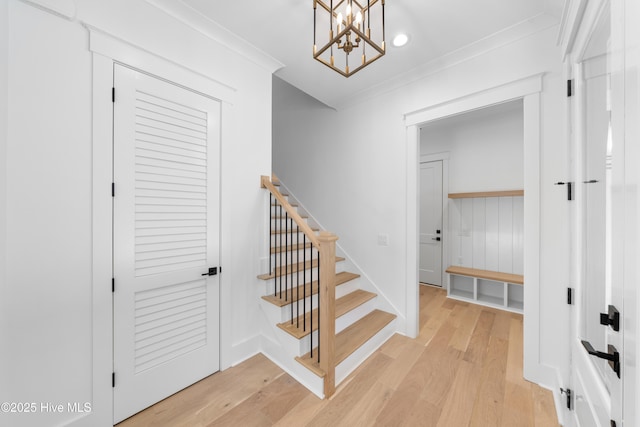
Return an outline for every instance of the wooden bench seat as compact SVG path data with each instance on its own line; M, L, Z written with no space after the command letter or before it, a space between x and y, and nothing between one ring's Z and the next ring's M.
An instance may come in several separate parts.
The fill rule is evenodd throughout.
M524 280L523 275L519 275L515 274L492 271L459 266L451 266L446 269L447 273L472 277L474 277L502 282L524 285Z

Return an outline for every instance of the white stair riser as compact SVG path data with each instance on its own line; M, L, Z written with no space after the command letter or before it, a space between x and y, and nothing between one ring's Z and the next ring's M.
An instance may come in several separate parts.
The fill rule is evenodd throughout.
M317 294L315 294L311 297L301 298L298 303L294 301L293 305L293 317L297 316L298 310L302 313L309 312L313 307L313 309L317 308ZM288 304L282 307L279 307L273 304L266 302L274 308L272 320L276 323L288 321L292 318L292 311L291 304ZM336 288L336 299L340 298L352 292L358 288L356 283L357 279L354 280L341 285ZM354 321L362 317L376 307L374 302L373 306L363 314L356 317L354 317ZM267 295L273 295L273 288L269 294ZM374 297L371 301L375 301ZM366 306L368 303L362 305Z
M348 312L341 316L336 319L335 328L336 335L337 334L345 329L349 326L376 309L376 298L373 298Z
M312 259L317 259L317 249L308 248L304 250L288 251L284 251L280 253L276 253L271 255L272 265L278 263L282 265L289 264L294 264ZM285 247L284 241L283 243L282 247ZM288 246L292 246L290 241ZM300 244L302 245L302 241Z
M292 304L293 306L293 317L296 317L299 309L300 314L311 311L312 307L314 309L318 307L317 302L317 294L312 297L303 298L299 300L299 304L295 302L282 307L276 307L280 310L280 314L277 317L275 323L279 323L289 321L292 317Z
M336 298L339 298L359 288L358 287L359 277L339 285L336 288ZM264 282L264 290L263 295L270 295L274 293L274 283L275 279L271 279ZM316 280L316 276L314 271L314 280ZM309 279L309 277L307 274L307 279ZM307 284L309 281L307 280Z
M313 337L313 344L314 350L318 345L318 333L317 329L311 334L299 339L280 329L279 338L286 348L295 349L296 353L295 356L301 356L309 352L311 348L311 337ZM375 298L374 298L342 316L338 317L336 320L336 334L340 332L375 309ZM312 325L308 323L307 327L311 328Z
M337 366L335 371L336 385L339 385L352 372L360 365L395 333L396 327L396 318L375 335Z

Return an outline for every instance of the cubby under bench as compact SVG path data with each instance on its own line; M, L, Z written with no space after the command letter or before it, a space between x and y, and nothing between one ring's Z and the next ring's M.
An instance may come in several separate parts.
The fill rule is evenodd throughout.
M524 279L521 275L457 266L451 266L445 270L449 274L448 287L448 297L518 313L523 313L524 292L523 291Z

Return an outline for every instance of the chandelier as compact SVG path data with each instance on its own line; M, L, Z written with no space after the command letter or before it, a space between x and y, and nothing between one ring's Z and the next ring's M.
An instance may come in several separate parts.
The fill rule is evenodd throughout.
M367 0L365 5L364 0L330 0L327 5L326 0L313 0L314 16L314 39L313 54L314 58L347 78L379 58L385 54L385 31L384 10L385 0ZM317 41L324 43L319 49Z

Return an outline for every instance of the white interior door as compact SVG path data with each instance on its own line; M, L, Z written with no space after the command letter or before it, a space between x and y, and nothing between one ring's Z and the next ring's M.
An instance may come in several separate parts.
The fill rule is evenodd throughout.
M420 249L419 282L442 287L442 229L443 207L442 203L443 191L442 161L421 162L420 171Z
M575 389L575 423L580 426L599 426L622 425L622 391L624 375L622 370L624 325L620 322L618 329L604 321L614 310L623 311L622 277L624 253L624 201L622 192L615 190L624 186L624 105L618 101L624 94L615 65L615 57L612 53L612 16L609 1L602 1L594 14L596 20L580 61L575 67L576 96L574 110L577 121L576 136L577 181L576 186L576 226L573 240L577 263L576 274L577 295L572 344L572 382ZM618 357L618 361L605 359Z
M207 275L210 267L219 267L219 224L220 106L218 102L191 91L121 66L115 66L114 139L114 309L114 422L118 422L195 382L219 370L219 275Z

